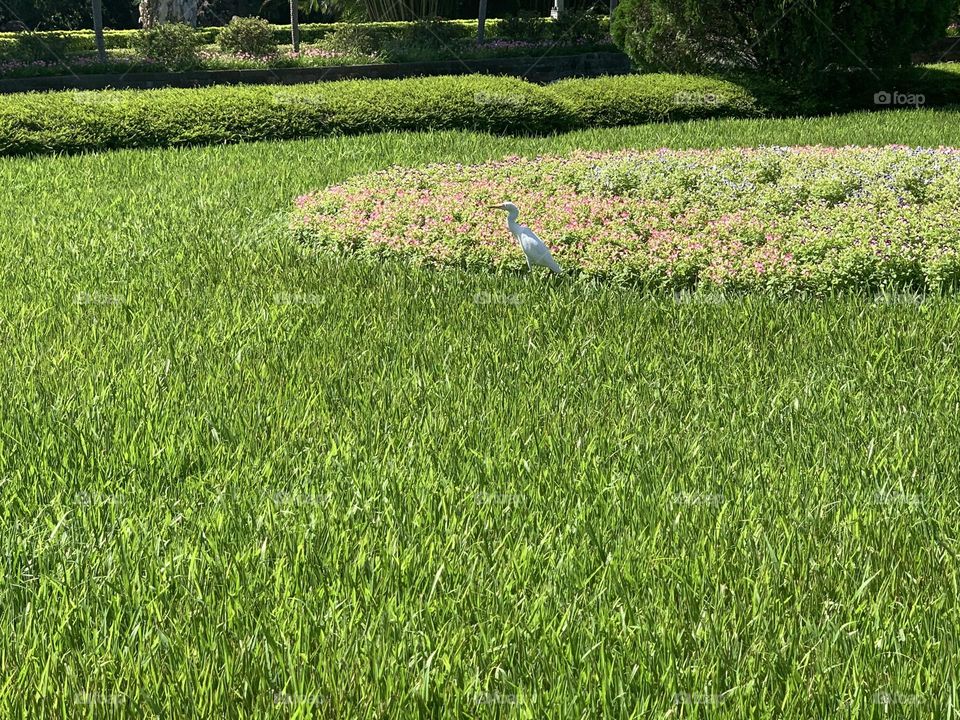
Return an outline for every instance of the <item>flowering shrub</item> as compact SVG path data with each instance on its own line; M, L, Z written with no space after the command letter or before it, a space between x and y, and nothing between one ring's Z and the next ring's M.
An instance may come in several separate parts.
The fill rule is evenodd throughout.
M960 149L829 147L816 147L581 153L566 157L514 158L474 166L434 165L421 169L391 168L298 198L291 226L298 239L325 250L377 257L398 256L425 265L511 271L526 269L522 252L506 230L504 213L486 207L508 199L521 207L520 222L530 226L547 244L566 272L651 289L692 289L697 287L788 292L822 292L841 289L875 290L890 287L937 291L960 287Z

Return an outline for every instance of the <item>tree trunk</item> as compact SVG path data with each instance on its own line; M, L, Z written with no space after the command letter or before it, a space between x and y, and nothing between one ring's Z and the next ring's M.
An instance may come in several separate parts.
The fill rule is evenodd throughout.
M146 29L167 23L186 23L196 28L198 9L198 0L140 0L139 6L141 26Z
M293 51L297 53L300 51L300 37L299 14L299 0L290 0L291 35Z
M611 22L613 18L615 10L618 4L618 0L610 0L609 11L609 15Z
M107 59L103 29L103 23L102 0L92 0L92 9L95 39L98 58L101 63L106 63Z
M485 40L485 25L486 21L488 0L479 0L478 24L477 39L478 45L482 45Z

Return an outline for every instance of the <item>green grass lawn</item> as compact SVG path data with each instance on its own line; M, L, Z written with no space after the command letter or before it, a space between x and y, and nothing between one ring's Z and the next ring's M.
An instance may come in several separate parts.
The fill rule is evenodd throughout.
M789 144L960 144L955 113L923 111L787 121L709 121L521 140L462 133L408 134L0 161L0 508L4 578L0 590L0 717L697 717L702 718L955 717L958 690L957 449L960 445L960 300L900 296L781 302L758 296L712 303L519 277L424 271L321 258L289 242L283 226L296 195L390 163L464 162L581 148Z

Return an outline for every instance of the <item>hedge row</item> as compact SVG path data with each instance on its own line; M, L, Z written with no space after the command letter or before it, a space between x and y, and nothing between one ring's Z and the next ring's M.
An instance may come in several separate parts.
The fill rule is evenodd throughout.
M95 52L95 42L92 30L75 31L47 31L28 33L0 33L0 58L18 58L30 55L47 48L66 53ZM410 22L376 22L359 24L377 39L384 41L400 37L416 23ZM318 42L330 34L344 27L358 27L356 23L301 24L301 41L307 43ZM137 30L105 30L104 35L107 49L128 48ZM448 20L441 23L450 30L450 35L465 38L474 37L478 24L472 20ZM196 29L204 44L214 44L221 27L205 27ZM290 25L272 25L275 39L279 44L290 44ZM486 22L487 34L491 37L496 37L501 20L491 19Z
M231 143L254 140L274 140L395 130L467 129L497 133L541 134L594 126L607 126L717 115L751 117L765 112L745 87L724 81L692 76L653 75L566 81L542 87L518 78L474 76L411 78L400 80L354 80L287 86L216 86L211 88L39 93L0 96L0 155Z
M804 93L757 79L733 81L700 76L654 74L566 80L542 87L516 78L484 76L431 77L396 80L353 80L300 85L222 86L194 89L53 92L0 96L0 155L231 143L254 140L274 140L395 130L467 129L497 133L540 134L591 127L627 125L711 117L747 117L812 114L845 110L960 103L960 72L951 65L922 67L880 80L865 73L834 78L826 90ZM890 105L874 103L877 91L893 95Z

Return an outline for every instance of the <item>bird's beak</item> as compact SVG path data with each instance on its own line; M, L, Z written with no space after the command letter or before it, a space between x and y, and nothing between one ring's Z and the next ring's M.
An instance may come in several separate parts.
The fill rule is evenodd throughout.
M504 209L502 205L491 205L493 206L488 206L489 209Z

